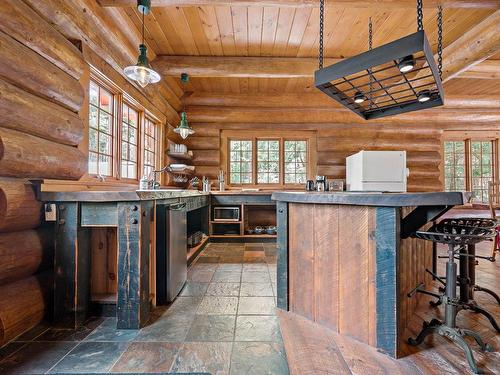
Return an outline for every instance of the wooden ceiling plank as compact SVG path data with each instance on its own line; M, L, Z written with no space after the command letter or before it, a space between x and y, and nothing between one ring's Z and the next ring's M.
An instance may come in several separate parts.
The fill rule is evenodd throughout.
M312 9L305 8L303 9L297 9L295 15L291 29L284 56L297 56L298 51L304 37L305 33L307 27L312 13Z
M263 7L248 7L248 52L250 56L261 56L261 49L263 26L263 14L264 10Z
M188 55L188 50L184 45L181 39L173 25L173 22L168 15L168 8L155 8L151 11L155 13L154 14L156 19L168 41L172 49L174 54Z
M232 25L232 17L230 7L223 7L219 6L214 8L217 16L217 20L218 26L220 33L223 52L225 56L235 56L236 51L233 26Z
M183 12L185 16L186 22L189 26L191 34L196 46L197 50L200 55L210 55L211 51L202 22L199 15L198 9L193 7L188 8L184 8Z
M128 17L131 22L131 24L136 29L141 31L142 19L141 17L135 8L122 8L122 11L126 17ZM153 26L155 24L146 23L145 30L145 41L149 51L154 52L156 55L160 49L160 48L157 42L157 38L152 36L149 30L149 26ZM170 52L162 52L165 54Z
M277 8L265 7L263 13L263 28L262 32L261 55L264 56L268 56L272 55L272 51L274 46L278 21L279 11Z
M234 6L231 9L232 21L235 43L236 55L241 56L248 56L248 7Z
M215 8L210 6L211 7L197 7L199 16L203 25L204 30L209 46L211 52L210 55L219 56L223 56L223 50L221 40L220 33L217 21L217 17L215 12Z
M318 7L318 0L214 0L152 0L152 7L178 7L201 6L213 5L216 6L249 6L256 5L285 8L286 7L300 8L307 7ZM404 8L415 8L415 0L336 0L327 5L329 6L361 8L387 8L391 9ZM438 4L442 4L446 8L477 8L500 9L500 1L496 0L428 0L423 2L423 6L427 8L435 8ZM101 6L112 7L131 7L136 6L136 0L98 0Z

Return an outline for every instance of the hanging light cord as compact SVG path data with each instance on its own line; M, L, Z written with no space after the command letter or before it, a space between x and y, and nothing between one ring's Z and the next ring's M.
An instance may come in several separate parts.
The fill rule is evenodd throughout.
M324 39L324 0L320 0L320 17L319 44L319 69L323 69L324 51L323 41Z
M423 5L422 0L417 0L417 29L418 31L423 30L423 9L422 11Z
M144 46L144 42L145 26L145 11L143 8L142 15L142 43Z
M438 8L438 15L437 19L438 31L438 68L439 72L440 80L442 80L442 71L443 61L442 52L443 30L443 9L441 5L439 5Z
M373 103L372 98L373 100L373 93L372 95L373 87L373 78L372 71L373 70L369 69L370 80L370 84L369 89L370 89L369 96L369 106L371 110ZM369 17L369 50L372 50L373 40L373 32L372 17Z

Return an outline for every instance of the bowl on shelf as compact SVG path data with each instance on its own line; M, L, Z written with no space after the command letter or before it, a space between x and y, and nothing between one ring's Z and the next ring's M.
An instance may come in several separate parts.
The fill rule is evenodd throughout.
M246 230L246 234L251 235L254 233L254 230L249 228L249 229Z
M264 228L261 226L257 226L256 228L255 226L254 233L257 234L263 234L264 232Z
M266 233L270 235L275 235L277 230L276 226L267 226L266 229Z

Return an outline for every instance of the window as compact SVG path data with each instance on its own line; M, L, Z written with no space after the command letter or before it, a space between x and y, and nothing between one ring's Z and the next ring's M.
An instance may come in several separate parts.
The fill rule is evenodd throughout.
M157 125L153 120L146 116L144 123L144 164L144 173L147 178L156 168L156 159L157 137Z
M473 199L480 202L488 202L488 182L493 180L493 141L472 141L471 144L472 170L471 178L472 184Z
M142 171L148 177L160 161L158 147L162 133L158 121L132 98L98 72L93 70L89 88L89 160L88 175L111 177L116 179L131 180L138 180Z
M489 198L488 195L488 184L490 180L498 179L499 173L498 147L499 143L498 135L496 133L492 138L488 139L488 137L473 139L451 139L444 142L444 179L446 191L473 191L472 202L481 203L487 203Z
M91 80L89 94L89 173L104 176L112 176L113 172L113 145L114 123L114 105L115 99L113 94Z
M280 181L280 140L257 140L257 183L271 183L278 184Z
M305 184L307 177L307 142L303 140L284 140L284 151L285 149L284 158L285 184Z
M121 144L121 178L137 179L137 167L138 133L139 113L129 105L127 103L123 103L122 107Z
M316 162L311 162L309 150L315 148L315 138L313 132L293 132L288 136L276 136L276 132L266 131L257 132L229 131L223 131L221 136L222 142L222 147L228 149L223 154L222 164L228 173L227 182L231 185L239 185L244 184L252 186L271 187L290 185L303 185L314 173L309 168L310 164L315 166Z
M229 144L230 154L230 183L237 184L248 184L252 183L252 153L253 155L252 146L252 141L244 140L231 140Z
M466 190L466 177L465 154L465 141L452 141L448 142L445 142L445 191L462 191Z

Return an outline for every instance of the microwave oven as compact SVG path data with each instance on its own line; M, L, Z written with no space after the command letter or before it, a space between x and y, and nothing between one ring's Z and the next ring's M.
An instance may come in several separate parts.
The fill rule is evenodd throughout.
M216 221L234 221L236 222L240 220L240 207L218 206L217 206L213 208L213 220Z

